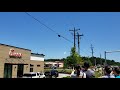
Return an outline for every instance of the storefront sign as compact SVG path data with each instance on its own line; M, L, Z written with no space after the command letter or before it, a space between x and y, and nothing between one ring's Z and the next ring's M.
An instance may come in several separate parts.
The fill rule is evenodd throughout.
M16 53L14 49L10 49L9 53L9 57L12 58L22 58L22 53Z

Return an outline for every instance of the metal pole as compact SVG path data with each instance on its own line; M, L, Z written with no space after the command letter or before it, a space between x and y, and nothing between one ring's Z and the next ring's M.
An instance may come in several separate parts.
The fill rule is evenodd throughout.
M80 56L80 45L79 47L80 43L80 39L79 41L80 37L80 36L78 32L77 31L78 41L78 53Z
M77 35L76 35L78 39L78 53L80 56L80 37L84 35L82 34L81 36L77 31Z
M96 57L95 59L95 67L96 65Z
M106 58L106 50L105 53L105 65L107 65Z
M102 67L102 63L101 54L100 52L100 57L101 65Z
M74 35L74 48L76 48L76 39L75 41L76 37L76 31L81 29L75 29L75 28L74 26L74 30L70 30L68 31L73 31Z
M76 43L75 38L76 38L75 35L76 37L75 33L76 35L75 30L75 26L74 28L74 48L76 48L76 46L75 41Z
M117 51L108 51L106 52L105 50L105 65L107 65L106 56L107 53L119 52L120 52L120 50L115 50Z

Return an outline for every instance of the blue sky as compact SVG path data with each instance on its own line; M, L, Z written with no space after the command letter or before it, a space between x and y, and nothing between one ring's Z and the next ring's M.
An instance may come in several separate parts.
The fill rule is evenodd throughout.
M85 36L81 37L80 44L80 54L83 56L87 56L91 57L91 52L90 45L92 44L94 48L94 56L99 57L101 52L102 58L104 58L104 51L107 51L120 50L120 41L119 43L120 37L120 13L118 12L30 12L28 13L35 17L43 23L45 24L61 35L70 40L73 42L73 37L70 31L68 31L74 28L74 27L77 29L81 28L80 29L79 33L84 35ZM37 53L46 54L45 58L63 58L69 55L70 54L70 50L73 45L74 44L66 40L61 37L58 37L56 33L53 32L41 24L40 24L32 18L28 16L25 12L0 12L0 39L0 43L16 46L24 48L31 49L33 53ZM116 61L120 61L120 53L118 52L116 53L107 54L107 59L113 59Z

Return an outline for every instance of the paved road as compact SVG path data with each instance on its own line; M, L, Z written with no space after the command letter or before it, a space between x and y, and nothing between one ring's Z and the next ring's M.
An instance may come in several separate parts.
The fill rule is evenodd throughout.
M61 78L65 77L70 76L70 74L59 73L59 77L57 78Z

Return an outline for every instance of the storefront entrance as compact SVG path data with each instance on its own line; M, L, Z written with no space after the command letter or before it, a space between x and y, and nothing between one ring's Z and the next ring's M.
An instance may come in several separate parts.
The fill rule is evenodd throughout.
M4 78L12 78L12 65L10 64L5 63L4 66Z
M17 73L17 78L18 78L22 77L23 74L24 66L23 64L19 64L18 66Z

